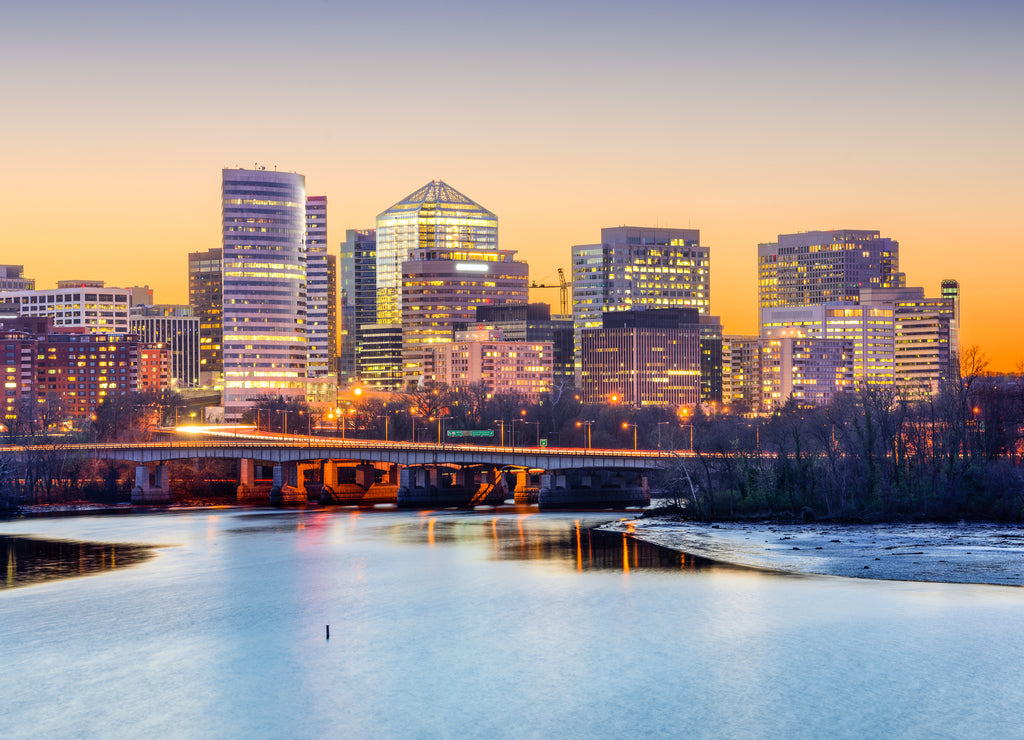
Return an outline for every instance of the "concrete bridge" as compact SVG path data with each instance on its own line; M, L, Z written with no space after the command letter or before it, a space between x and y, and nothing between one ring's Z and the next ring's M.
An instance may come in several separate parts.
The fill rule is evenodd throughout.
M676 455L672 452L567 448L532 448L350 440L316 437L270 436L232 433L210 437L149 443L65 445L61 448L89 457L136 463L136 484L132 496L133 503L170 503L170 485L167 462L207 458L238 460L238 502L303 503L318 490L321 503L360 504L394 502L401 507L430 508L499 503L511 497L522 503L538 503L541 508L620 508L650 504L646 473ZM273 485L268 492L257 488L258 468L272 468ZM7 447L9 454L31 454L32 447Z

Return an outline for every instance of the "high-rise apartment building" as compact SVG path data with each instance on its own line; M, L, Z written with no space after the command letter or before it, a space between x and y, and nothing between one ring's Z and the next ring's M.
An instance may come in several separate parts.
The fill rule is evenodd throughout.
M200 326L200 382L202 386L220 385L223 368L222 346L223 336L222 314L223 308L223 251L220 247L204 251L190 252L188 258L189 280L189 302L199 320Z
M424 352L432 344L452 342L455 324L474 321L478 306L495 305L526 304L528 300L528 264L514 260L515 252L510 250L475 250L462 247L447 247L415 248L402 267L402 353L403 375L406 382L419 380L423 373Z
M376 229L346 230L346 241L340 245L340 329L339 374L342 379L362 378L365 373L360 361L364 327L375 325L377 313L376 270Z
M307 376L312 378L323 377L334 374L335 370L330 351L332 342L330 336L331 322L329 292L329 273L327 239L327 198L323 196L308 196L305 203L306 289Z
M129 328L129 289L108 288L100 281L61 281L57 289L0 292L0 306L24 316L52 317L55 329L79 328L98 333L127 333Z
M222 212L223 232L223 350L225 419L236 422L246 408L262 395L271 394L292 398L303 398L307 367L306 317L305 178L299 174L264 170L224 169L223 174Z
M572 248L573 276L572 287L577 373L579 378L582 331L602 327L602 314L608 312L679 307L694 308L701 314L710 314L710 249L700 244L699 229L685 229L625 226L601 229L601 244L579 245Z
M841 302L856 303L861 288L875 287L879 288L902 287L906 279L899 270L898 257L899 245L895 240L880 236L879 231L842 229L779 235L777 242L760 244L758 248L758 294L760 310Z
M940 286L941 297L952 302L953 310L953 318L950 324L950 377L958 378L960 370L959 364L960 358L960 286L958 281L954 279L943 279Z
M700 321L697 307L637 310L625 312L605 312L602 316L602 329L585 329L582 333L582 359L581 386L583 401L587 403L621 403L632 406L693 406L700 401L701 370Z
M377 324L401 325L402 299L402 265L416 249L496 250L498 246L498 221L495 215L442 181L432 181L378 215L376 226L376 256Z
M850 353L851 343L846 340L804 336L794 333L771 336L760 341L761 389L760 393L765 411L780 407L790 400L802 405L814 406L827 405L837 394L855 387L853 364Z
M131 332L144 342L161 344L167 348L169 357L169 374L171 386L181 389L198 388L200 384L200 318L194 315L193 306L160 304L132 306L130 313Z

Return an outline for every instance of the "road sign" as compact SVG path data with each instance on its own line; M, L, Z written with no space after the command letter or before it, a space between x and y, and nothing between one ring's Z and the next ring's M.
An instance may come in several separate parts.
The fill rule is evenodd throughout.
M447 430L447 436L452 437L494 437L494 430Z
M547 447L548 443L548 439L543 438L541 439L540 440L540 447Z

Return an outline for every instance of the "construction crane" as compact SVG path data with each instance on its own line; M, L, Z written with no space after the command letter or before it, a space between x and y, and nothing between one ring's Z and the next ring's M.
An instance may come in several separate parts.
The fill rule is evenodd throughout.
M559 285L549 284L540 284L534 281L530 284L529 288L559 288L560 292L560 312L562 316L569 316L569 287L571 283L567 282L562 268L557 269L559 281Z

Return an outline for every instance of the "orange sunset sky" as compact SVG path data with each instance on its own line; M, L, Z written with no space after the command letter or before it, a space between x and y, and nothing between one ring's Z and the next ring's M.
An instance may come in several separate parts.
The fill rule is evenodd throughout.
M329 240L335 254L347 228L373 227L375 215L431 179L443 179L500 216L500 247L518 250L537 282L556 282L555 269L571 270L570 245L598 241L601 226L654 225L698 228L712 251L712 312L722 317L727 334L756 332L756 245L787 232L836 228L876 229L900 242L900 265L910 283L935 294L943 277L961 280L964 345L979 344L999 371L1023 361L1024 185L1024 9L1015 2L695 3L526 2L493 7L477 3L180 3L156 8L103 0L90 4L48 3L5 9L0 27L3 163L0 173L0 263L21 264L42 289L61 279L101 279L118 286L149 284L158 302L187 302L187 252L220 246L220 169L258 164L305 174L308 193L329 197ZM534 295L557 306L557 290Z

